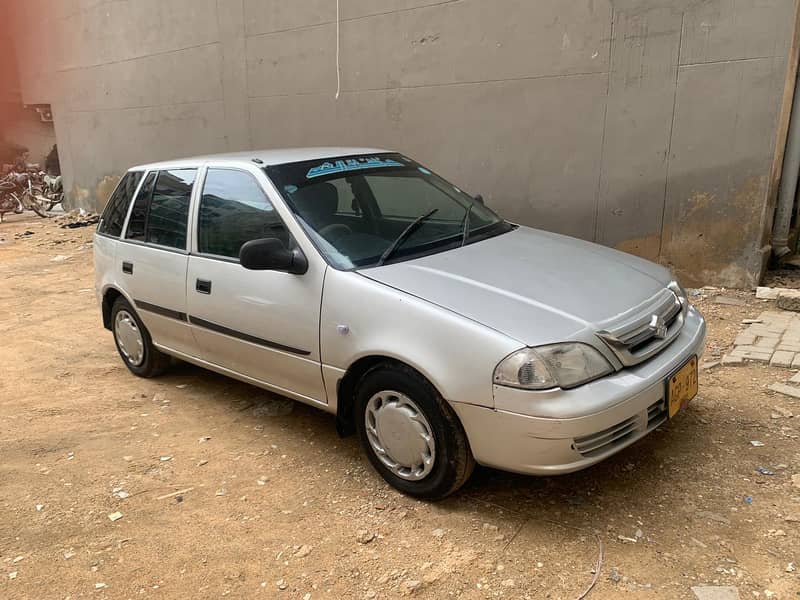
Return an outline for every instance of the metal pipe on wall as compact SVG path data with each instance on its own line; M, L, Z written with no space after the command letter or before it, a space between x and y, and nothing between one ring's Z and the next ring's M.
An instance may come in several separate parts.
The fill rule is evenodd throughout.
M789 232L794 211L794 205L800 174L800 76L796 80L786 147L782 169L781 181L773 228L772 243L774 257L780 258L792 252L788 245Z

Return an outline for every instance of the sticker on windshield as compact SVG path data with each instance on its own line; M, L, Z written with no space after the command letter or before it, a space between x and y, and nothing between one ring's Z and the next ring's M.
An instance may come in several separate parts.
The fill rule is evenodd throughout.
M391 159L385 159L378 157L363 158L339 160L332 162L325 162L309 170L306 177L309 179L326 175L368 169L384 167L403 167L403 164Z
M288 193L290 194L294 194L298 189L299 188L295 185L290 184L284 186L284 190Z

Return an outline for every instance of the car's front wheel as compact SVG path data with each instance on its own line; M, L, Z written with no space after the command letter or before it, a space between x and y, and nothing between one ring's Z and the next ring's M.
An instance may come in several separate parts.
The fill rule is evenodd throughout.
M138 376L148 378L160 375L170 366L171 357L159 351L153 344L149 333L136 312L130 304L124 297L120 296L115 301L112 308L111 317L112 329L116 346L123 361L130 371Z
M427 380L411 368L396 363L385 363L372 368L363 376L356 389L356 425L361 443L374 467L389 484L406 494L425 499L438 499L453 493L465 483L474 469L474 462L465 433L457 417L447 403Z

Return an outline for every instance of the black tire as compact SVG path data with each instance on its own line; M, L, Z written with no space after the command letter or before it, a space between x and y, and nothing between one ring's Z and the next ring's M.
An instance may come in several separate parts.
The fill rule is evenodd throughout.
M153 345L151 336L133 307L124 297L120 296L114 302L111 313L111 325L116 347L121 358L128 369L134 374L140 377L147 378L159 376L167 370L171 363L171 357L161 352ZM117 338L117 334L115 325L118 313L124 310L133 318L141 334L143 342L143 358L139 364L133 364L123 351Z
M466 435L455 413L430 382L413 369L401 364L387 362L375 366L363 376L356 387L354 412L357 432L362 445L372 465L389 484L403 493L422 499L435 500L443 498L455 492L469 479L475 464ZM430 425L435 443L435 457L432 470L423 478L415 481L405 479L392 472L381 460L371 445L366 430L366 412L369 401L374 395L387 390L400 392L413 401L422 412Z

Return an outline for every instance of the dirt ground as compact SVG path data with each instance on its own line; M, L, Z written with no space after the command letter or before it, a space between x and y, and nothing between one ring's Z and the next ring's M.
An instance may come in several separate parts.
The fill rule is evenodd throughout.
M765 390L768 384L788 379L792 371L753 365L703 370L699 397L678 418L636 445L586 472L551 478L524 477L481 468L458 495L438 503L417 502L390 489L372 470L354 438L339 439L331 416L183 363L159 379L145 380L131 376L118 357L110 333L103 329L93 290L92 227L70 230L32 216L14 215L0 229L0 598L212 598L221 596L275 598L577 598L592 582L602 540L603 560L591 599L693 599L692 585L734 585L744 598L800 598L800 535L800 480L793 486L792 475L800 473L800 402ZM693 298L709 319L710 333L706 362L725 352L746 319L772 305L746 293L709 291ZM718 294L744 301L742 306L718 304ZM776 414L774 407L799 415L794 419ZM775 475L758 474L756 467L769 468Z

